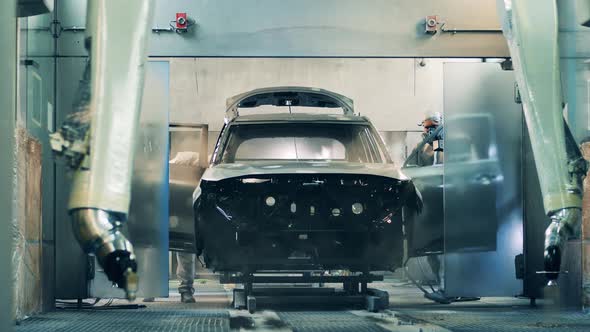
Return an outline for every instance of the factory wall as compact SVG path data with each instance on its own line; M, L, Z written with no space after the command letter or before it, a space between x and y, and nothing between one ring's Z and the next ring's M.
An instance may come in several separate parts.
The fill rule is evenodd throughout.
M255 59L246 58L171 58L171 122L208 123L210 130L216 131L221 128L226 105L226 98L258 88L276 86L308 86L322 88L345 95L353 99L356 111L370 118L376 125L378 130L389 131L421 130L417 125L427 112L442 111L442 61L425 59L346 59L270 58Z
M354 100L355 110L368 117L385 138L395 161L399 164L405 159L407 152L416 142L421 128L417 126L427 113L442 112L443 93L442 70L444 59L387 59L263 58L259 59L245 58L171 58L170 112L170 122L185 123L207 123L211 132L211 144L215 143L216 134L222 127L227 98L258 88L274 86L308 86L322 88L346 95Z
M153 27L168 29L177 12L186 12L195 23L188 33L181 35L169 32L161 32L153 35L149 52L150 56L274 56L387 57L496 57L509 55L504 38L500 34L495 0L466 1L462 0L424 0L418 1L396 0L286 0L282 1L268 0L224 0L210 1L156 0L156 4ZM58 0L60 8L58 18L63 27L84 27L86 0ZM82 33L69 31L63 33L59 41L58 54L84 56ZM444 25L445 30L456 29L457 33L445 32L429 35L424 33L425 18L429 15L438 15L439 26Z

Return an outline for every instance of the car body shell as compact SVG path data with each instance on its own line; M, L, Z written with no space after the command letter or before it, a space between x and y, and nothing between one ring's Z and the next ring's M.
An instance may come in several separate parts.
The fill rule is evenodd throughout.
M265 270L344 269L355 271L387 270L402 266L403 248L403 209L418 209L419 199L413 185L390 160L383 142L367 118L353 114L351 100L343 96L317 89L298 88L295 96L299 97L310 91L315 94L313 98L301 99L310 106L317 104L340 105L346 114L326 114L280 113L240 115L235 108L244 99L252 105L259 103L253 97L257 93L247 93L228 101L228 112L210 163L193 194L197 254L203 254L207 265L216 270L249 272ZM232 126L262 125L271 126L285 123L303 126L321 123L329 125L361 125L369 127L385 157L382 163L364 163L333 161L254 161L231 163L220 162L219 154L224 150ZM283 103L282 99L273 97L269 89L265 89L262 103ZM364 213L357 215L349 210L354 203L362 204ZM277 88L280 96L287 96L290 88ZM263 203L272 196L273 207Z

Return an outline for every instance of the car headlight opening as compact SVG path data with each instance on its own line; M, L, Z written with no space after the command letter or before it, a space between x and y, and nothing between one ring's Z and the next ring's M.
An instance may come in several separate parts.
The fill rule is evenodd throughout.
M352 204L352 211L355 215L359 215L363 213L364 209L364 208L362 204L357 202L357 203Z
M270 207L274 206L276 203L276 199L272 196L268 196L265 200L265 204Z

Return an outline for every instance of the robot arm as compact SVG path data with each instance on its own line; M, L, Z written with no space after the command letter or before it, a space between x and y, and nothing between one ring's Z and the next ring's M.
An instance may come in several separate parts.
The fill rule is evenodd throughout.
M566 130L563 118L563 102L560 78L557 5L555 0L498 0L498 8L503 21L503 30L507 40L514 65L518 85L522 96L525 120L529 130L533 153L543 196L545 212L552 220L545 234L545 250L544 254L545 272L551 285L558 276L565 243L569 237L577 233L580 226L582 193L581 182L586 166L584 161L581 168L576 152L580 152L574 143L574 152L567 150Z
M69 166L74 172L69 208L74 234L84 250L95 255L110 280L119 287L125 289L127 298L131 300L135 298L138 283L136 258L131 244L121 231L129 211L132 171L136 130L139 120L146 56L146 47L154 2L150 0L88 0L86 46L90 53L90 60L78 92L77 111L51 139L53 149L59 154L66 156Z

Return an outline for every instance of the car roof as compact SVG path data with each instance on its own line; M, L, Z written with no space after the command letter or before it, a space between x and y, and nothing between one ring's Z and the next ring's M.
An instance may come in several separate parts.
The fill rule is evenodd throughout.
M319 122L342 123L350 122L353 123L369 123L369 121L366 117L354 115L332 114L320 113L316 114L308 113L270 113L266 114L261 114L241 115L233 119L230 123L242 124L253 123L289 122Z

